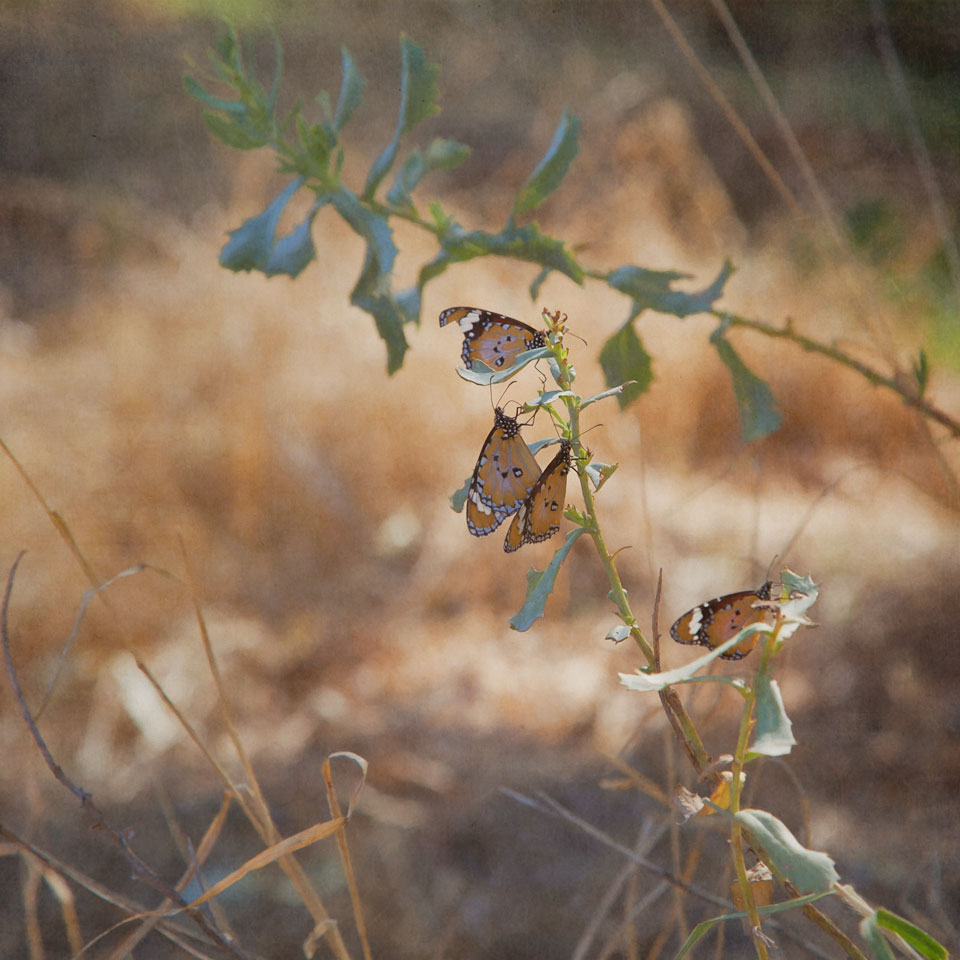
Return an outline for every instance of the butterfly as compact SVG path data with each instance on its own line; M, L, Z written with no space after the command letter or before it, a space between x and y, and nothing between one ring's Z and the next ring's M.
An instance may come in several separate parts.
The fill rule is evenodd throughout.
M448 308L439 315L439 325L443 327L450 322L457 322L464 338L461 356L466 369L473 369L474 362L479 360L492 369L511 367L522 352L547 345L545 331L538 331L524 323L501 314L476 308L460 306Z
M469 484L466 503L466 520L468 529L474 536L484 536L492 532L509 516L519 510L540 476L540 468L520 434L520 426L516 418L509 417L500 407L496 407L494 425L483 444Z
M672 626L670 632L675 641L685 644L700 644L713 649L728 640L746 626L764 621L769 612L768 602L771 596L772 581L766 581L759 589L732 593L703 603L684 614ZM722 659L739 660L751 652L759 638L759 634L753 634L721 655Z
M567 476L570 469L571 443L564 439L557 454L540 476L516 513L506 535L504 546L505 552L513 552L526 543L541 542L549 538L560 529L558 510L561 514L564 507Z

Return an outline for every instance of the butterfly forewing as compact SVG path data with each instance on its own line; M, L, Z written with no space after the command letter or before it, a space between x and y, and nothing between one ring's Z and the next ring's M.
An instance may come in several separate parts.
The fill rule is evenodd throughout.
M513 365L519 355L525 351L546 345L545 333L534 329L525 323L497 313L472 307L454 307L444 310L439 317L440 327L456 321L464 337L462 355L464 366L472 370L474 361L481 361L492 369L508 368Z
M540 475L539 466L522 438L517 420L505 414L498 406L495 411L495 422L483 445L472 476L467 495L466 518L469 531L476 536L485 536L494 530L509 516L519 509Z
M675 641L685 644L699 644L713 649L731 638L746 626L764 621L769 613L769 606L765 602L770 599L772 582L768 581L757 590L736 592L703 603L684 614L672 626L670 632ZM739 660L752 651L760 636L754 634L721 655L722 659Z
M505 552L513 552L526 543L540 542L550 538L560 529L559 520L564 510L567 475L570 468L571 444L567 441L562 441L558 453L543 472L512 521L505 538L504 547Z

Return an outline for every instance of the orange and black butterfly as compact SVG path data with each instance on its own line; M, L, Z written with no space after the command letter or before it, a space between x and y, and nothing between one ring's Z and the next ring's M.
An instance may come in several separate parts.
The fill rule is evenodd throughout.
M685 644L700 644L713 649L731 638L746 626L764 621L770 612L770 604L772 581L766 581L759 589L732 593L703 603L684 614L672 626L670 632L675 641ZM759 634L753 634L721 655L722 659L739 660L751 652L759 638Z
M516 418L509 417L500 407L496 407L494 425L483 444L468 488L466 504L466 520L468 529L474 536L484 536L492 532L510 515L518 511L540 476L540 468L520 434L520 426Z
M567 475L570 469L571 443L563 439L558 453L543 472L524 501L509 527L504 544L505 552L513 552L526 543L540 542L548 539L559 530L559 519L564 509Z
M522 322L497 313L476 308L460 306L448 308L439 315L439 323L441 327L450 322L456 322L464 336L462 355L464 366L468 369L473 369L473 363L479 360L494 370L512 367L520 353L547 345L545 331L539 331Z

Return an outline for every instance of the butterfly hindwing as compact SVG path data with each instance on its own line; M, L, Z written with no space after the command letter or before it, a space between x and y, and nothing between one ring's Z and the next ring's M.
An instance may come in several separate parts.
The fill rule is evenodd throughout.
M476 536L484 536L492 532L509 516L519 509L540 475L539 466L522 437L517 419L509 416L498 406L495 411L495 422L482 447L468 489L466 505L466 520L469 531Z
M540 542L550 538L560 529L559 520L564 510L567 475L570 468L571 443L563 440L558 453L545 469L520 507L509 528L504 543L504 551L513 552L526 543Z
M684 614L672 626L670 632L675 641L685 644L698 644L714 649L748 625L764 621L769 612L769 607L764 603L770 599L772 582L767 580L759 589L728 594L703 603ZM722 659L739 660L752 651L760 637L754 634L721 655Z
M526 351L547 345L544 332L536 330L525 323L497 313L472 307L454 307L444 310L439 317L440 327L456 321L464 337L462 355L464 366L468 369L473 369L473 362L478 360L495 370L512 366L519 355Z

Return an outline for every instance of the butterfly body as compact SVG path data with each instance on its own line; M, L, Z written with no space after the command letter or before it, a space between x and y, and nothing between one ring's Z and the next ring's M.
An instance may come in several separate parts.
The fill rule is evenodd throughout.
M560 443L560 450L543 472L513 518L505 539L504 548L505 552L513 552L526 543L540 542L550 538L560 529L559 520L564 510L567 475L570 469L571 443L565 440Z
M497 313L472 307L454 307L444 310L439 316L439 325L443 328L447 323L456 322L464 336L462 355L464 366L472 370L474 362L478 360L495 370L512 367L520 353L546 345L545 332L536 330L525 323Z
M484 536L492 532L509 516L519 510L540 476L540 468L521 435L517 419L508 416L501 407L496 407L494 425L483 444L468 488L466 504L466 520L469 532L476 536Z
M746 626L764 621L769 613L772 582L767 580L759 589L728 594L703 603L684 614L672 626L670 632L674 640L683 644L699 644L713 649L731 638ZM754 634L721 655L722 659L739 660L751 652L758 640L758 635Z

